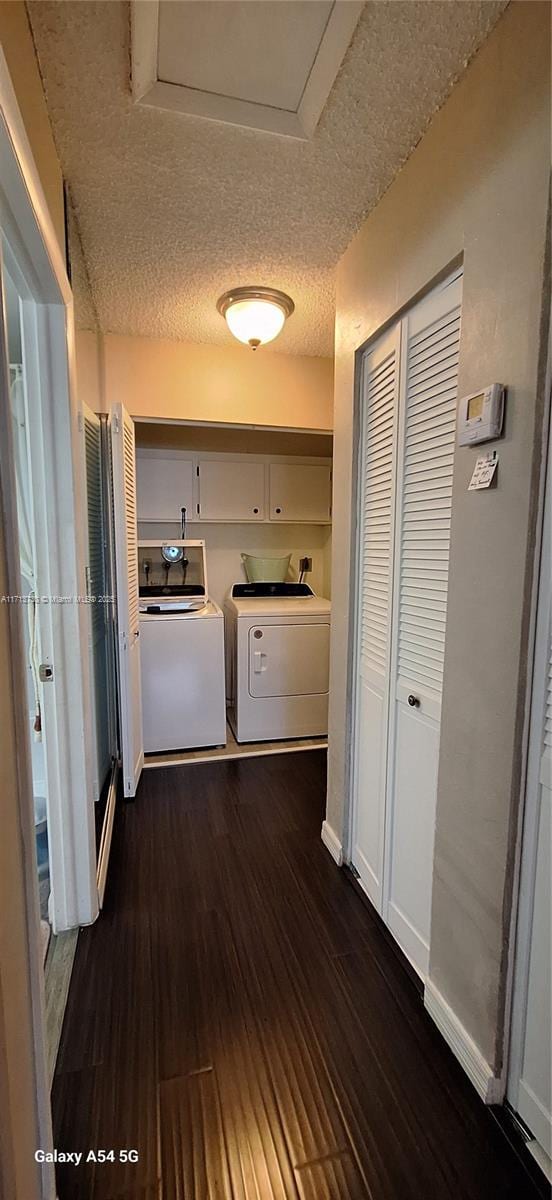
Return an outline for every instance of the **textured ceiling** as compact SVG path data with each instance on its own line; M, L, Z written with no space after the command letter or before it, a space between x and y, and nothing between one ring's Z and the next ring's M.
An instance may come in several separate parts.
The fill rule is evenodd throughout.
M279 287L294 297L296 311L272 349L288 353L333 354L334 283L336 263L365 216L392 181L451 88L504 9L506 0L368 1L312 141L304 142L133 105L129 80L129 5L116 0L101 3L31 0L28 8L63 172L69 184L100 328L104 331L204 342L230 343L232 338L214 307L218 296L230 287L250 283Z

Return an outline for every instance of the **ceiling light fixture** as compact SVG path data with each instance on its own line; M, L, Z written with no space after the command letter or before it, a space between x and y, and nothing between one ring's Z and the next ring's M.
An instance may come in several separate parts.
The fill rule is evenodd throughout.
M241 342L247 344L255 351L259 345L272 341L281 331L286 320L294 311L294 303L288 295L273 288L246 286L232 289L221 296L217 302L217 310L225 319L232 334Z

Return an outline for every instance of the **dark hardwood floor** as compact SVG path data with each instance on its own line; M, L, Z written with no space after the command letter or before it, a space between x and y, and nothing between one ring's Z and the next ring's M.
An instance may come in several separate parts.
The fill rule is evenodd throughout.
M118 808L105 910L95 926L81 931L52 1095L57 1150L85 1152L82 1165L58 1168L59 1200L358 1200L518 1200L539 1194L424 1012L422 1000L379 926L320 843L325 786L324 751L145 772L136 802ZM85 1163L88 1150L138 1150L138 1163Z

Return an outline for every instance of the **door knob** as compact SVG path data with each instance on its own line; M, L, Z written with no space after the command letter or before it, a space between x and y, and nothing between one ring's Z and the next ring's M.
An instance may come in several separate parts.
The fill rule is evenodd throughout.
M412 694L408 695L408 704L412 707L420 707L420 699Z

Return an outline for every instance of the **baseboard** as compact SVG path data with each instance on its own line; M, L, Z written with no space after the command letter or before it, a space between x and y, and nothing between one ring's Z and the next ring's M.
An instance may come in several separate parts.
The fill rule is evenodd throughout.
M325 846L338 866L341 866L343 862L343 854L342 845L335 832L326 820L323 821L321 832L321 837Z
M504 1083L502 1079L494 1075L493 1070L484 1058L480 1051L450 1006L432 982L427 979L424 995L424 1006L471 1081L484 1103L491 1105L502 1103L504 1096Z

